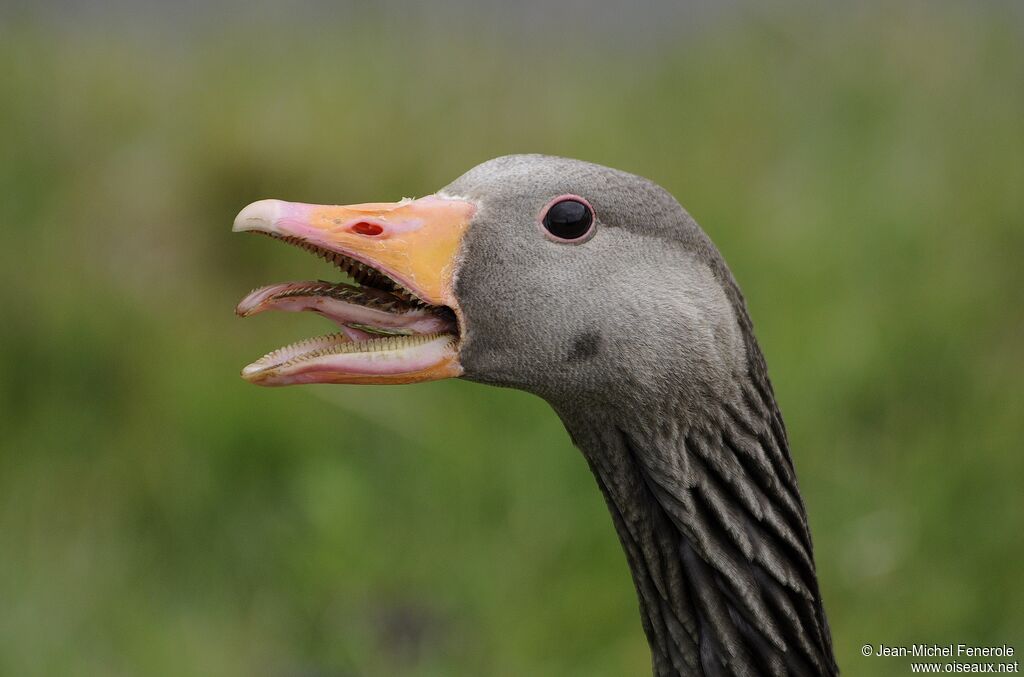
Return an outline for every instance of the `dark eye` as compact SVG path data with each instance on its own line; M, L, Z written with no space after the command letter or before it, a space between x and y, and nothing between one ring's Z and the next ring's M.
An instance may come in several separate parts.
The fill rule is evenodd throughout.
M591 206L580 198L571 197L560 198L550 205L543 217L542 224L549 234L558 240L573 241L579 240L591 231L594 220L594 216Z

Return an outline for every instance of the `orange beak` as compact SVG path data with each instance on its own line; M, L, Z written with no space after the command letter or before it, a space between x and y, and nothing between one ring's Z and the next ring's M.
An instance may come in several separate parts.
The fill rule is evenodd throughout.
M337 252L382 272L429 305L451 305L454 301L452 286L456 255L464 233L475 211L475 206L468 201L430 196L393 203L368 203L343 206L326 206L270 200L262 200L248 205L236 217L233 228L235 232L260 231L286 238L295 238L324 249Z
M340 283L286 283L256 290L239 304L239 314L250 315L271 308L282 310L313 310L335 321L343 332L294 344L269 354L242 370L244 379L263 385L284 385L296 383L406 383L458 376L463 372L458 361L458 333L453 321L443 320L442 305L458 313L453 284L460 244L477 208L472 202L436 196L391 203L369 203L344 206L324 206L265 199L248 205L237 216L232 230L264 232L333 259L347 270L361 266L377 271L427 305L403 301L400 293L356 288Z

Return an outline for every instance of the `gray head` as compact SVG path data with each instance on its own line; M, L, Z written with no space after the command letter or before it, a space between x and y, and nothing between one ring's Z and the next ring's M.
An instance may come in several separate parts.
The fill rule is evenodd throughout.
M697 399L710 389L726 388L745 361L745 345L729 291L731 283L713 246L694 221L670 194L645 178L582 161L534 155L501 157L481 164L447 186L441 193L467 199L480 205L460 252L455 289L463 320L461 359L466 378L535 392L562 408L579 401L616 406L632 400ZM579 199L593 210L593 224L583 237L568 241L552 236L544 227L545 210L562 199Z
M302 382L407 382L454 376L535 392L556 404L584 398L594 403L656 398L669 391L687 401L728 384L745 359L741 303L732 280L710 241L671 195L647 179L586 162L538 155L501 156L478 166L432 196L413 201L329 207L263 200L244 209L234 228L265 233L305 247L335 262L360 282L360 298L352 286L305 282L275 285L257 290L238 306L243 316L269 309L312 310L333 319L341 330L338 340L323 337L273 352L245 369L244 377L266 386ZM367 338L378 340L381 333L411 335L427 348L404 345L405 358L359 365ZM546 216L567 200L585 211L591 227L574 239L558 238L545 228ZM424 339L436 333L455 338L443 346ZM368 298L391 307L371 316Z

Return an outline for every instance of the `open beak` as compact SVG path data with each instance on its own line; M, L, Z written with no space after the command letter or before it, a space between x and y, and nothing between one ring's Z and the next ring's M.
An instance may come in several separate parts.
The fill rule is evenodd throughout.
M458 310L453 284L461 241L477 207L468 201L435 196L392 203L372 203L343 206L323 206L264 199L246 206L236 217L233 230L263 233L306 249L326 259L353 278L356 284L308 281L277 284L255 290L240 302L235 312L244 317L268 310L313 311L336 322L340 332L295 343L272 352L243 369L242 378L261 385L287 385L301 383L391 384L426 381L460 376Z

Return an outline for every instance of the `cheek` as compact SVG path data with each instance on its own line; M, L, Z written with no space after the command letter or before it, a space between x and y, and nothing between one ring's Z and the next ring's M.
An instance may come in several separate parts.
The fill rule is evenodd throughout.
M572 352L572 343L563 334L557 312L526 292L522 286L511 289L494 290L494 296L487 302L469 301L463 309L464 330L460 360L468 378L489 383L531 390L546 383L551 376L562 371ZM593 349L593 341L582 340L574 360L585 360Z
M610 272L592 258L598 237L583 245L556 244L546 240L537 232L535 223L516 225L524 232L506 236L497 246L486 246L482 236L469 241L465 254L465 268L459 271L456 281L456 295L460 303L464 330L462 363L468 378L527 389L589 369L605 353L608 342L600 325L602 319L599 306L608 299L607 290L603 288Z

